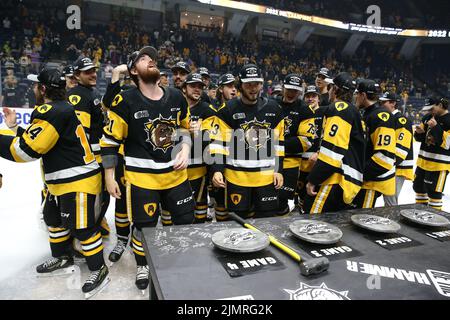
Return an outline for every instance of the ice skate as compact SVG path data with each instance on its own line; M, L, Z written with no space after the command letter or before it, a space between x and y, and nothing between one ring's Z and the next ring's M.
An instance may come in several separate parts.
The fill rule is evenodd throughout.
M36 270L38 274L38 277L45 277L62 276L72 274L75 272L74 262L72 257L66 256L55 258L51 258L43 263L37 266Z
M108 258L111 263L110 266L112 266L112 264L118 262L123 254L126 248L127 242L125 242L119 239L116 244L114 248L111 253L110 253Z
M135 281L136 286L141 292L144 295L147 288L149 284L149 267L150 266L147 265L143 266L138 266L137 268L136 283Z
M89 277L86 281L82 288L82 291L85 295L85 299L89 299L98 293L110 282L110 278L108 277L109 271L107 266L103 264L102 268L96 271L92 272L91 273Z

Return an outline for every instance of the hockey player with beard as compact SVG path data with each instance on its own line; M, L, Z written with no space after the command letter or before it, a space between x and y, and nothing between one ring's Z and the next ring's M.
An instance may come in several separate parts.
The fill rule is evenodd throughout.
M117 237L117 242L111 253L109 255L109 260L114 263L120 259L128 243L130 231L130 222L127 214L125 197L121 197L120 199L115 199L115 225ZM113 69L112 74L111 83L109 84L105 94L102 98L102 106L108 110L114 102L114 98L122 91L134 88L135 87L134 82L132 85L122 84L120 80L121 74L125 77L129 76L127 65L123 64L118 66ZM123 155L124 154L123 145L119 148L118 159L118 163L115 169L115 178L120 188L122 194L125 194L124 162Z
M186 100L179 89L158 87L160 72L157 67L157 50L152 47L144 47L137 53L130 56L127 66L130 74L137 87L120 93L115 97L108 114L109 123L104 128L104 135L101 140L101 150L107 190L116 199L126 196L128 216L133 225L132 246L137 264L136 286L141 290L145 290L149 283L149 270L142 242L142 227L156 227L160 213L160 207L170 216L174 224L191 224L194 220L194 204L191 187L188 180L187 168L190 150L192 144L189 132L189 108ZM118 162L118 153L120 144L124 144L126 195L123 195L114 176L115 167Z
M213 178L213 184L217 187L225 188L227 210L234 212L243 218L272 216L278 211L278 191L283 184L284 130L284 121L281 108L275 101L260 97L264 80L258 67L253 64L247 64L241 70L239 76L239 89L241 93L241 98L228 101L225 107L219 110L215 120L218 125L217 133L212 135L210 151L215 158L215 162L212 166Z
M180 61L175 64L171 69L171 70L173 74L173 86L178 89L181 90L184 83L188 75L191 71L189 65L185 62Z

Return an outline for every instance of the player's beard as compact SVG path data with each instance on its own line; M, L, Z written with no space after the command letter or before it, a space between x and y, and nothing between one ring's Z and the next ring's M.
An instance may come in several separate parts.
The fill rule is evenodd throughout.
M245 92L247 91L242 90L242 96L244 96L249 102L253 104L254 102L255 104L258 99L258 94L253 94Z
M151 68L149 68L145 69L141 74L140 72L140 77L144 83L149 84L156 84L160 78L160 70L155 67Z

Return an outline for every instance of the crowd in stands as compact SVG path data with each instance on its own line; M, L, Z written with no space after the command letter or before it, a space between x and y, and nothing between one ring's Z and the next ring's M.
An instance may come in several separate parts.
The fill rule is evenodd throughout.
M402 96L406 105L409 97L425 97L430 91L425 78L421 83L414 80L418 75L412 71L428 62L423 57L429 57L429 52L421 53L413 62L405 62L398 56L399 48L395 45L378 45L364 42L352 58L340 56L346 42L333 38L311 36L301 48L286 40L266 38L261 40L255 39L236 38L229 34L221 32L219 27L202 33L194 26L187 28L180 28L175 24L164 24L158 29L146 29L139 26L130 19L116 19L108 25L83 26L82 30L69 31L65 26L65 14L51 2L32 2L15 6L13 0L7 0L1 5L6 8L0 17L1 36L0 41L0 55L3 72L3 90L16 88L18 100L17 105L23 103L27 84L19 82L28 72L37 72L41 64L49 61L58 60L72 63L80 56L90 57L99 68L101 78L110 79L112 68L119 64L125 63L129 54L136 49L146 45L153 45L159 49L159 65L161 69L169 69L178 61L186 61L194 71L199 67L206 67L213 73L237 72L242 65L251 62L261 65L268 88L280 82L285 75L293 72L302 74L306 83L313 83L315 76L320 68L327 67L333 75L345 70L351 72L354 78L369 77L377 80L384 91L393 91ZM450 83L446 74L439 74L433 79L428 81L434 87L445 90L450 89ZM295 1L279 1L284 5L294 5ZM328 9L325 1L317 1L318 5ZM306 0L298 2L306 5L311 2Z

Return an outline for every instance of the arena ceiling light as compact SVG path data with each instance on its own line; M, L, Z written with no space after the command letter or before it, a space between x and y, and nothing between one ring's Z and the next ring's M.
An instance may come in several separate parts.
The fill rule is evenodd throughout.
M227 0L196 0L199 2L205 4L218 6L262 14L272 15L282 17L289 19L297 20L328 27L337 28L343 30L385 35L395 36L414 37L441 38L445 38L450 37L450 30L430 30L408 29L403 29L384 27L376 27L365 25L349 23L345 23L341 21L315 16L281 10L270 7L242 2Z

